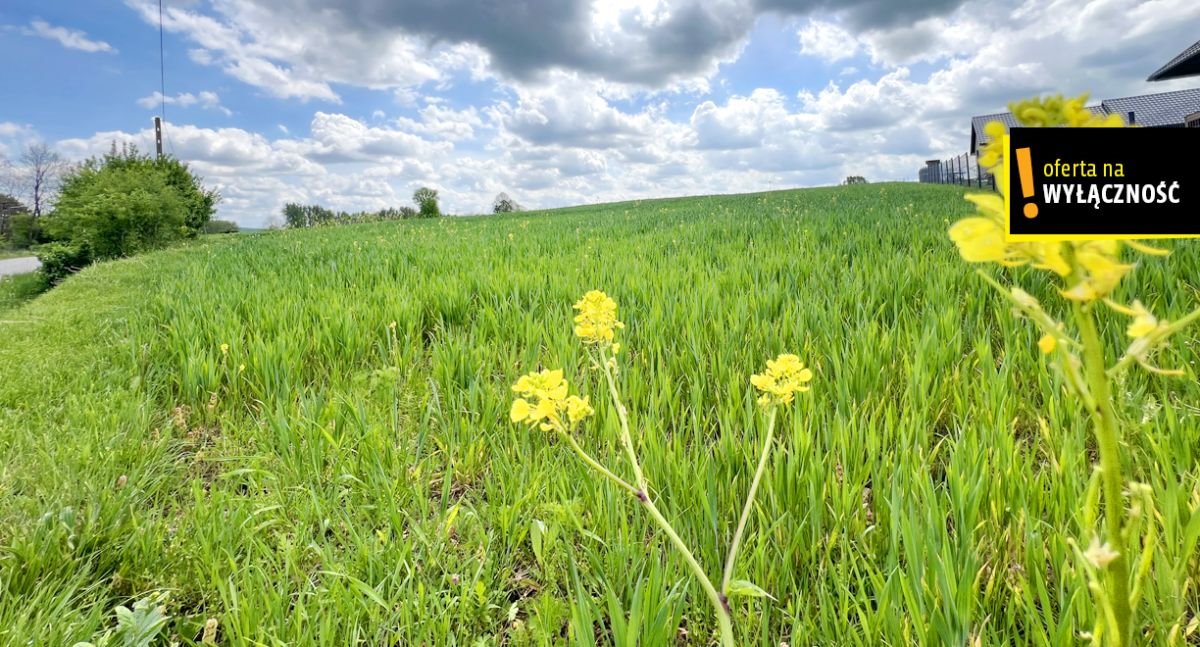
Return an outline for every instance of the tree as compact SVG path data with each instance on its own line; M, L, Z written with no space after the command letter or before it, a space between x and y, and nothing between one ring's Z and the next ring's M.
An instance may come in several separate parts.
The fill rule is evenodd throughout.
M17 174L28 198L32 213L36 217L40 217L45 209L51 204L58 190L62 176L67 171L68 166L58 153L45 144L39 142L28 145L20 156Z
M419 216L424 218L437 217L441 215L438 203L438 191L427 187L421 187L413 194L413 201L417 204L418 208Z
M24 214L28 213L28 209L16 198L8 194L0 193L0 237L11 237L11 232L12 218L20 214Z
M522 210L521 206L514 200L505 193L501 191L495 198L493 202L493 213L510 213Z
M220 200L220 194L214 189L207 189L203 186L201 177L193 173L186 164L170 156L153 158L146 154L141 154L136 145L123 144L119 149L114 141L109 152L99 162L109 168L130 168L145 174L160 173L168 185L177 193L185 208L184 226L188 229L191 236L203 232L205 223L210 221Z

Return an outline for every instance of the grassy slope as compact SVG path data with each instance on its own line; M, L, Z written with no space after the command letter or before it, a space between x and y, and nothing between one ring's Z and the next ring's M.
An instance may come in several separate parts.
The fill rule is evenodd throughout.
M509 383L538 364L559 367L601 403L569 326L571 302L592 286L614 294L626 322L624 388L643 443L644 466L668 515L716 575L749 475L760 429L746 378L776 352L796 351L817 370L813 395L787 416L738 570L778 599L735 604L741 644L960 644L977 635L989 644L1074 644L1091 611L1064 537L1084 535L1075 520L1091 450L1086 421L1074 403L1039 396L1054 383L1033 346L1035 338L958 258L943 232L966 207L952 187L873 186L606 205L503 217L386 224L236 237L92 268L30 304L2 314L0 326L0 644L71 644L111 625L111 607L150 589L172 590L173 634L189 645L207 616L219 617L223 644L419 644L611 642L618 631L655 645L686 632L687 644L703 644L712 627L704 598L645 518L547 438L508 425ZM1143 617L1159 642L1171 625L1200 611L1194 549L1199 528L1197 378L1167 381L1133 378L1126 384L1135 475L1157 491L1167 543L1157 559ZM1139 269L1126 288L1170 317L1195 304L1200 253L1182 245L1174 256ZM612 410L602 405L582 442L611 464L617 461ZM1192 367L1198 347L1179 345L1162 363ZM618 616L633 611L643 619L629 628Z

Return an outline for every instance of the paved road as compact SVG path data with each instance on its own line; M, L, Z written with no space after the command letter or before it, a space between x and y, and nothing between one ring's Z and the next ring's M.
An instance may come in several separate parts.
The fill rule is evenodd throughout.
M31 272L36 270L40 267L40 263L36 257L24 257L4 260L0 260L0 277Z

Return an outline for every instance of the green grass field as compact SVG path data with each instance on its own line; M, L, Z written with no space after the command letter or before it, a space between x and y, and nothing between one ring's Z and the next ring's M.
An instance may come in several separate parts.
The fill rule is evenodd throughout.
M1038 335L960 259L945 229L971 208L955 187L886 184L748 195L636 202L490 217L417 221L230 237L90 268L28 304L0 310L0 645L71 645L112 627L114 608L153 591L169 590L167 638L196 645L206 619L217 618L221 645L708 645L715 629L710 608L681 561L630 497L597 479L554 437L508 423L512 381L537 366L560 367L583 393L601 394L571 329L572 303L589 288L615 297L623 320L622 385L654 496L711 574L718 575L764 430L748 377L779 352L794 352L814 369L813 390L780 417L780 439L760 491L737 572L775 597L735 600L733 611L739 645L1080 645L1093 620L1088 591L1066 540L1087 536L1078 513L1095 453L1085 411L1064 396L1036 345ZM1154 489L1161 537L1138 618L1150 644L1198 644L1186 627L1200 612L1200 396L1194 331L1161 358L1161 365L1186 367L1186 378L1133 376L1120 386L1130 475ZM1121 287L1171 319L1200 304L1200 247L1179 242L1172 257L1145 262ZM615 412L595 396L597 413L578 438L608 465L620 465ZM1040 273L1014 271L1050 307L1061 304ZM1116 342L1125 332L1116 319L1102 332Z

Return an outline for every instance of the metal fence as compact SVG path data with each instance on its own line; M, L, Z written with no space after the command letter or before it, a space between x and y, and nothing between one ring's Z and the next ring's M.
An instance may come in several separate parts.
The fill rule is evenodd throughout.
M986 187L995 190L995 181L991 174L983 170L979 165L977 155L967 153L943 160L930 160L926 162L926 166L920 169L918 174L920 183L954 184L982 188Z

